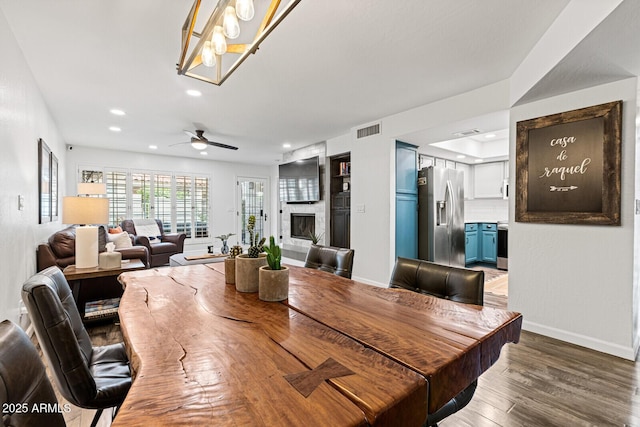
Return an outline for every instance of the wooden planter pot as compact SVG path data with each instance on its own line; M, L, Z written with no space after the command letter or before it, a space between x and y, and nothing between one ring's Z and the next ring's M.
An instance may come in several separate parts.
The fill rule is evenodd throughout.
M289 268L285 266L282 266L281 270L271 270L269 266L267 265L259 268L259 299L265 301L281 301L288 298L289 278Z
M244 254L236 256L235 269L235 282L236 290L240 292L258 292L259 288L259 275L258 271L261 266L267 265L266 254L260 254L258 258L250 258L247 254Z
M225 283L228 284L235 284L235 257L233 258L227 258L224 260L225 266Z

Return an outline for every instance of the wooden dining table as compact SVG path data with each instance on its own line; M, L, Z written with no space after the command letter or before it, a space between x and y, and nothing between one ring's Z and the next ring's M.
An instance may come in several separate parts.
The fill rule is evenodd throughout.
M504 344L519 341L522 316L518 313L493 308L461 304L404 290L375 287L317 270L290 266L289 299L282 302L259 301L258 294L237 292L234 286L225 284L224 263L153 269L122 274L119 279L125 289L119 308L121 327L131 365L133 380L132 386L114 421L113 426L197 425L236 426L246 425L293 426L305 425L334 426L383 425L422 426L428 414L441 407L473 382L497 360Z

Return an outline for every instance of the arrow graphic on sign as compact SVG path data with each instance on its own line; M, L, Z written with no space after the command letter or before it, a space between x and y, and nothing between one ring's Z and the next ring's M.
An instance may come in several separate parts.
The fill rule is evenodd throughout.
M552 192L556 191L565 192L577 189L579 187L575 186L560 186L562 187L556 186L550 186L550 190L548 191Z

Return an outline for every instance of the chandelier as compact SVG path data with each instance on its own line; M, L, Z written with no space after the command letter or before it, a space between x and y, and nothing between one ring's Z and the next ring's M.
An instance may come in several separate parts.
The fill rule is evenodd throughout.
M301 0L292 0L285 2L278 0L254 0L195 0L182 28L181 54L177 66L178 74L194 78L220 86L239 66L249 55L256 52L260 44Z

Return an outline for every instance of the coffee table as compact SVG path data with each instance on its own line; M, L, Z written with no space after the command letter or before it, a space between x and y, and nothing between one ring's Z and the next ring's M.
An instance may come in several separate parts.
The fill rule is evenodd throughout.
M95 311L85 316L86 303L98 299L94 296L104 291L104 298L119 298L122 293L121 286L117 283L117 278L121 273L129 271L141 270L146 268L143 262L138 259L132 259L130 260L123 260L120 268L106 269L96 268L85 268L79 269L74 265L67 266L62 272L69 283L79 312L84 322L101 319L117 317L117 307L111 307ZM115 285L113 289L118 289L118 292L108 289L92 290L92 282L97 278L112 278Z
M186 255L183 253L173 254L169 259L170 267L181 266L199 264L206 264L210 263L223 262L227 257L228 259L228 254L214 254L192 255Z

